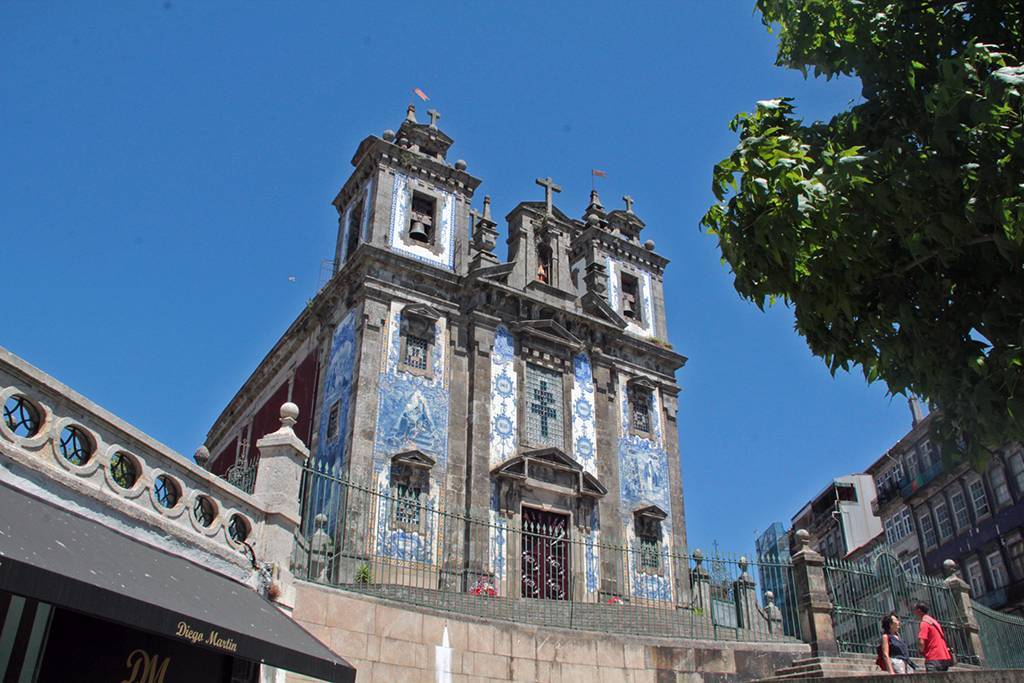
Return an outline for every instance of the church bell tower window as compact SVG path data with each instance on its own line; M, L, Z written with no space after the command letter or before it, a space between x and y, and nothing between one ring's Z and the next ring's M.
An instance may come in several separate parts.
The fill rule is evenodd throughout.
M347 260L351 257L358 245L360 240L360 236L361 221L364 209L364 201L360 200L351 210L349 216L347 230L345 258Z
M621 310L623 317L634 321L638 323L642 323L642 307L639 301L639 283L636 277L623 273L621 276Z
M434 198L422 193L414 191L412 197L408 234L409 239L425 244L430 245L434 244L435 234L436 202Z

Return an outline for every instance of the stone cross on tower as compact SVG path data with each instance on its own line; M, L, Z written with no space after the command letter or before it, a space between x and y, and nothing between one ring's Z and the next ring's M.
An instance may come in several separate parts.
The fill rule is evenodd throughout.
M622 198L626 204L626 212L632 214L633 212L633 205L634 199L630 195L626 195L622 197Z
M437 120L441 118L440 113L434 109L430 109L427 113L430 118L430 128L437 128Z
M556 185L550 177L542 179L539 178L534 181L540 186L545 187L546 191L546 212L548 216L552 216L553 197L553 193L559 193L563 190L560 186Z

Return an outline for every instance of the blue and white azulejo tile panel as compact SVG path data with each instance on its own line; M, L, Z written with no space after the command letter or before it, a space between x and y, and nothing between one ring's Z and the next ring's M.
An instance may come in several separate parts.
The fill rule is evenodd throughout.
M572 409L572 453L575 460L589 473L596 476L596 442L595 397L594 384L591 363L588 355L581 352L573 358L574 379L571 393Z
M445 471L447 458L449 393L446 384L445 362L446 348L446 320L442 318L435 325L431 377L415 375L401 369L399 358L401 343L401 313L404 303L392 302L385 339L386 347L380 379L380 394L376 433L375 460L378 467L388 463L394 454L417 448L436 461L433 474L439 475Z
M414 181L404 174L396 173L393 188L390 234L390 245L393 250L429 264L452 270L454 265L455 222L455 196L451 193L432 186L431 190L439 199L437 232L435 239L442 248L437 253L414 241L409 240L404 237L411 205Z
M403 371L399 361L401 345L401 313L405 304L393 302L390 309L384 341L385 346L379 383L379 400L374 455L374 471L378 491L387 496L390 490L390 459L397 453L416 449L436 460L430 475L430 489L427 495L429 510L439 510L441 485L446 471L448 442L449 396L446 379L446 320L442 318L435 324L430 378ZM433 551L436 546L436 512L424 511L427 516L426 535L394 528L391 523L390 502L383 498L376 523L375 544L378 555L425 563L435 561Z
M672 504L670 490L668 455L663 446L659 395L657 391L653 392L651 409L653 438L647 439L630 433L628 396L624 383L619 382L618 399L621 418L621 436L619 440L619 457L621 516L629 544L634 551L630 553L630 570L635 596L658 600L672 600L671 568L668 562L672 536L671 517ZM663 577L638 571L633 560L639 556L639 546L636 538L633 514L635 510L654 504L669 515L662 523L662 551L665 569Z
M351 310L336 328L333 335L328 364L325 374L317 450L315 458L316 463L334 475L340 474L344 462L354 363L356 350L355 337L355 314ZM329 438L330 414L337 403L336 425L333 438Z
M518 381L514 362L515 354L515 338L503 324L497 328L491 353L490 410L491 427L490 434L490 464L492 468L506 461L516 454L517 440L517 412Z

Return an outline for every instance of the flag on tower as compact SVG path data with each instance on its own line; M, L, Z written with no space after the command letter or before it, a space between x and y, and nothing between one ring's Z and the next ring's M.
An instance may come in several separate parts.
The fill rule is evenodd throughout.
M607 173L605 171L596 169L592 169L592 176L599 177L607 177Z
M420 99L428 102L429 98L423 90L419 88L414 88L414 92Z

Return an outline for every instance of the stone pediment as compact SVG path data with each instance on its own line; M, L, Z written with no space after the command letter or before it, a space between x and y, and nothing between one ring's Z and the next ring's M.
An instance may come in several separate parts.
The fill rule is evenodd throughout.
M470 275L476 277L481 277L493 279L504 282L515 267L515 262L508 262L495 265L482 267L472 271Z
M653 392L656 390L658 385L653 381L647 377L638 375L639 376L634 376L627 381L627 386L629 390L639 390Z
M626 320L616 312L614 308L609 304L605 298L592 292L586 292L581 298L581 302L584 310L589 313L596 315L607 320L622 330L627 326Z
M402 316L409 317L416 317L436 322L442 317L441 312L429 305L420 303L407 304L402 310Z
M583 470L582 466L563 451L555 446L525 452L493 468L491 474L496 478L524 482L530 481L566 489L574 495L581 497L597 498L606 495L607 490L596 477Z
M392 456L391 461L392 465L404 465L419 469L432 469L435 463L435 460L418 449L414 449L396 454Z
M513 327L513 331L522 335L529 336L548 341L557 345L577 350L582 348L582 342L561 325L552 319L522 321Z
M638 517L651 519L659 521L665 520L668 514L656 505L645 506L634 511L634 516Z

